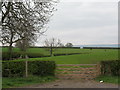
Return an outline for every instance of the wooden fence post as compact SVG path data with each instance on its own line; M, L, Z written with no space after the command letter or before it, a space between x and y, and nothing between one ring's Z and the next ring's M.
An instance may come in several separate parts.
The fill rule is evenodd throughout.
M101 75L101 64L99 63L97 63L97 75Z
M25 73L26 75L24 76L28 77L28 61L26 59L25 64Z

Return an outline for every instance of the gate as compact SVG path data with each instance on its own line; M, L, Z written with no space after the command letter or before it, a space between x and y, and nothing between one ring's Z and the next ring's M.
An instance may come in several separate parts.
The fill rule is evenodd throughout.
M90 79L88 80L96 78L100 73L100 72L99 68L97 64L60 64L58 65L57 66L56 73L56 77L60 79Z

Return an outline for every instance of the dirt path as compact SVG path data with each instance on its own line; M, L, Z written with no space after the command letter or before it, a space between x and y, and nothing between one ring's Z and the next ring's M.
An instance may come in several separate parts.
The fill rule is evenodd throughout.
M87 81L83 80L56 80L56 81L43 84L40 84L23 87L26 88L118 88L118 85L114 84L106 83L101 83L91 80L90 81L86 80Z

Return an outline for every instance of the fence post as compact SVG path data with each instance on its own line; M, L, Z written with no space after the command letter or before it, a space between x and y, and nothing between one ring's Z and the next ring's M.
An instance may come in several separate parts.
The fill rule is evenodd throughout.
M99 63L97 63L97 75L101 75L101 64Z
M28 61L26 59L25 64L25 76L28 77Z

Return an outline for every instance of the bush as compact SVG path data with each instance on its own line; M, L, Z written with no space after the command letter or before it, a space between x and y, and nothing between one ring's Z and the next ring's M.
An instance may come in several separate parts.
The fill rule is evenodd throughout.
M27 54L29 58L34 58L45 57L49 57L51 55L46 55L39 53L25 53Z
M42 76L54 75L55 73L55 68L56 66L54 61L28 61L28 71L29 75L33 75ZM20 61L12 62L14 61L9 61L7 62L3 62L2 65L2 73L3 77L21 77L25 76L25 61Z
M81 54L83 53L61 53L63 54L56 53L58 54L54 54L54 56L59 56L68 55L72 55Z
M32 61L28 63L28 70L29 74L37 75L42 76L54 75L55 74L55 70L56 66L54 61Z
M25 75L25 62L3 62L2 65L2 73L3 77L14 77L19 76L20 77Z
M120 60L115 60L111 61L101 61L100 65L101 63L101 74L104 75L117 76L119 76L120 74Z
M51 55L45 55L40 53L36 53L26 52L28 53L20 52L12 52L12 59L16 59L20 58L21 54L23 56L28 55L29 58L34 58L45 57L49 57ZM9 59L9 55L8 52L2 52L2 60L8 60Z
M9 53L7 52L2 52L2 60L8 60L9 58ZM12 52L12 58L19 58L22 53L20 52Z

